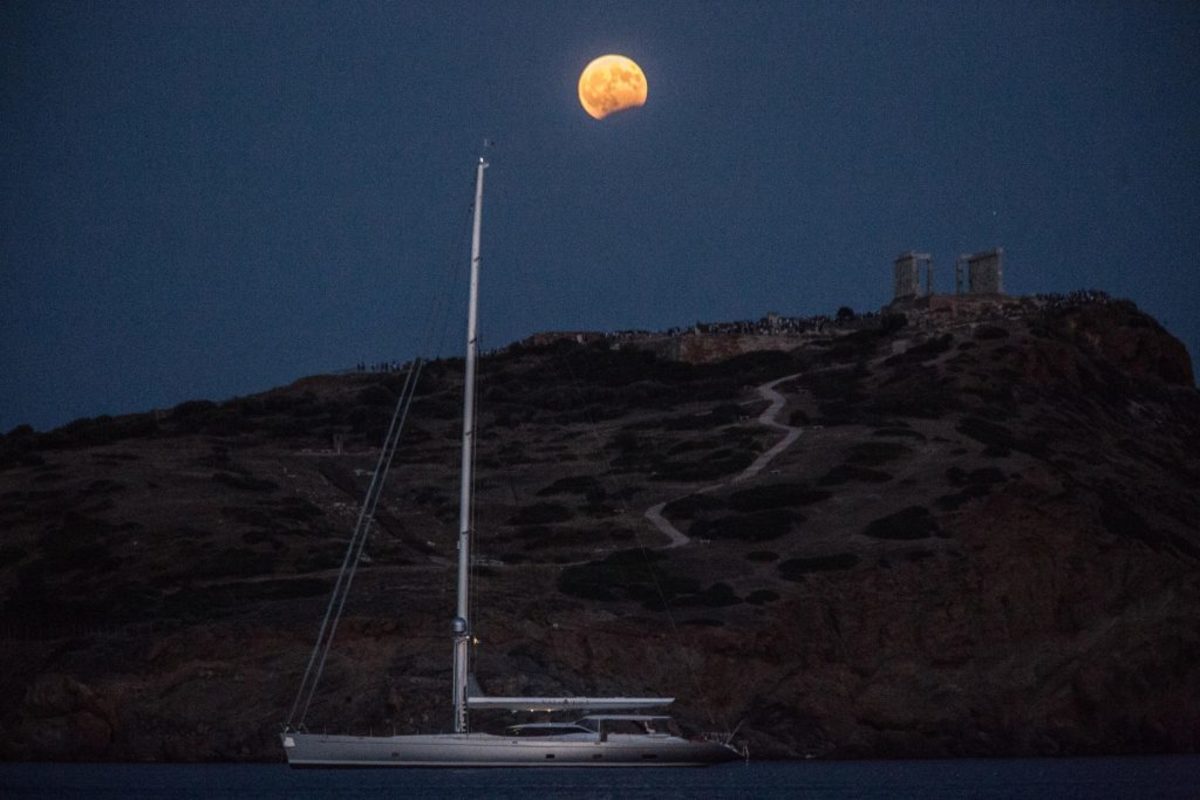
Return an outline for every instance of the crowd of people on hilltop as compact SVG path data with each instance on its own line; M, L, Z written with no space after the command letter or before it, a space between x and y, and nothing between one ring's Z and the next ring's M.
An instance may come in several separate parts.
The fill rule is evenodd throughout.
M808 333L820 333L832 328L845 327L870 327L880 322L880 312L855 313L848 308L842 308L836 316L818 315L807 317L786 317L772 314L757 320L747 320L727 322L698 322L690 326L675 326L662 331L631 329L606 332L598 335L609 341L624 341L663 337L676 337L686 335L796 335ZM1041 293L1025 296L1044 308L1052 310L1066 309L1088 304L1103 304L1113 302L1113 298L1106 292L1093 289L1082 289L1065 293ZM353 370L359 372L395 372L404 369L406 363L398 361L381 361L377 362L359 362Z
M724 322L698 322L690 326L675 326L662 331L632 330L613 331L604 334L606 339L615 340L641 339L655 337L675 337L683 335L794 335L823 331L829 328L853 323L858 326L871 324L880 315L876 312L858 314L845 308L836 318L825 315L817 315L809 317L789 317L772 315L756 320L747 320Z
M808 333L819 333L838 327L871 327L879 322L880 314L876 312L857 313L843 307L836 316L816 315L809 317L794 317L769 315L760 319L725 322L698 322L690 326L674 326L661 331L653 331L642 329L630 329L606 332L597 335L608 341L627 341L666 337L670 338L687 335L798 335ZM359 362L353 370L359 372L393 372L402 370L405 364L398 361L381 361L377 362Z
M1032 295L1033 299L1047 309L1056 310L1091 304L1106 304L1114 301L1108 293L1101 290L1087 289L1080 289L1065 294L1053 293L1046 294L1042 293Z
M405 362L395 361L363 362L361 361L355 365L354 371L359 372L392 372L401 371L405 366Z

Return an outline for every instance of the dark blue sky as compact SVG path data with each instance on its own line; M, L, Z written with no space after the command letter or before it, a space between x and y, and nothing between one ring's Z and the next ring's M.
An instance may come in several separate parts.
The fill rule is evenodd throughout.
M1006 286L1013 294L1097 287L1134 300L1200 352L1200 5L1194 2L612 3L9 2L0 7L3 209L0 221L0 432L25 422L45 429L81 416L139 411L200 397L223 399L369 360L408 358L448 284L447 269L464 269L472 164L484 136L495 139L485 212L484 346L496 346L538 330L660 328L702 320L876 309L890 298L892 259L910 247L934 253L941 289L950 291L953 256L1001 244L1006 248ZM578 73L590 59L611 51L631 56L648 74L647 106L594 122L575 99ZM449 329L434 337L449 353L460 350L458 296Z

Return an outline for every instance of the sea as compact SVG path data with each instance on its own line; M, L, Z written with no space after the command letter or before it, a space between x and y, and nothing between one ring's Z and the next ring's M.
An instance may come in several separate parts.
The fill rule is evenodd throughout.
M1200 800L1200 756L1159 757L825 762L748 762L705 768L602 769L584 768L495 769L313 770L294 771L281 764L132 765L128 764L0 764L0 798L61 798L65 800L101 798L239 798L305 800L309 798L449 800L559 798L574 800L664 799L791 798L806 800L927 800L1052 798L1059 800Z

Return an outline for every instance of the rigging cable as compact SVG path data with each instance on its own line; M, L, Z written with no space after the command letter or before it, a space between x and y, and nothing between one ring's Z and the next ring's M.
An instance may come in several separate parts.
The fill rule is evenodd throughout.
M366 493L337 578L318 632L318 637L306 666L297 695L290 710L285 727L289 731L303 726L324 670L327 658L355 575L374 522L375 511L416 391L419 377L426 360L418 354L410 364L386 433L377 464ZM442 274L450 274L452 286L448 290L443 281L441 296L428 306L422 339L416 352L440 352L445 343L449 324L449 296L458 282L457 277L461 271L452 267ZM439 328L437 348L433 349L433 340ZM468 208L468 218L473 211L472 202Z
M302 726L321 677L333 638L374 519L375 512L387 472L394 457L413 397L423 363L419 357L410 366L370 483L344 557L343 562L318 633L317 641L306 667L299 691L289 714L287 726L290 730L294 723Z

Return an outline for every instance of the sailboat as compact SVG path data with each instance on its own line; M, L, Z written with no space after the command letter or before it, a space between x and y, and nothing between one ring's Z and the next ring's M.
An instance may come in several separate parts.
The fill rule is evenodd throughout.
M476 167L471 250L465 375L457 573L457 608L452 622L453 654L453 733L382 736L338 735L310 732L290 719L280 736L290 767L427 767L702 766L741 758L741 754L719 737L686 738L676 733L668 715L648 711L669 707L674 697L499 697L482 694L469 671L469 644L473 637L469 614L477 340L477 316L484 175L489 163L481 157ZM352 539L342 570L347 579L340 576L292 714L294 718L306 691L310 703L340 611L339 591L348 589L366 537ZM469 723L470 710L501 709L516 711L572 712L578 716L571 722L539 722L514 725L497 734L471 731ZM367 531L390 456L407 411L410 394L406 384L359 519L359 532ZM414 385L419 365L415 361L407 382Z

